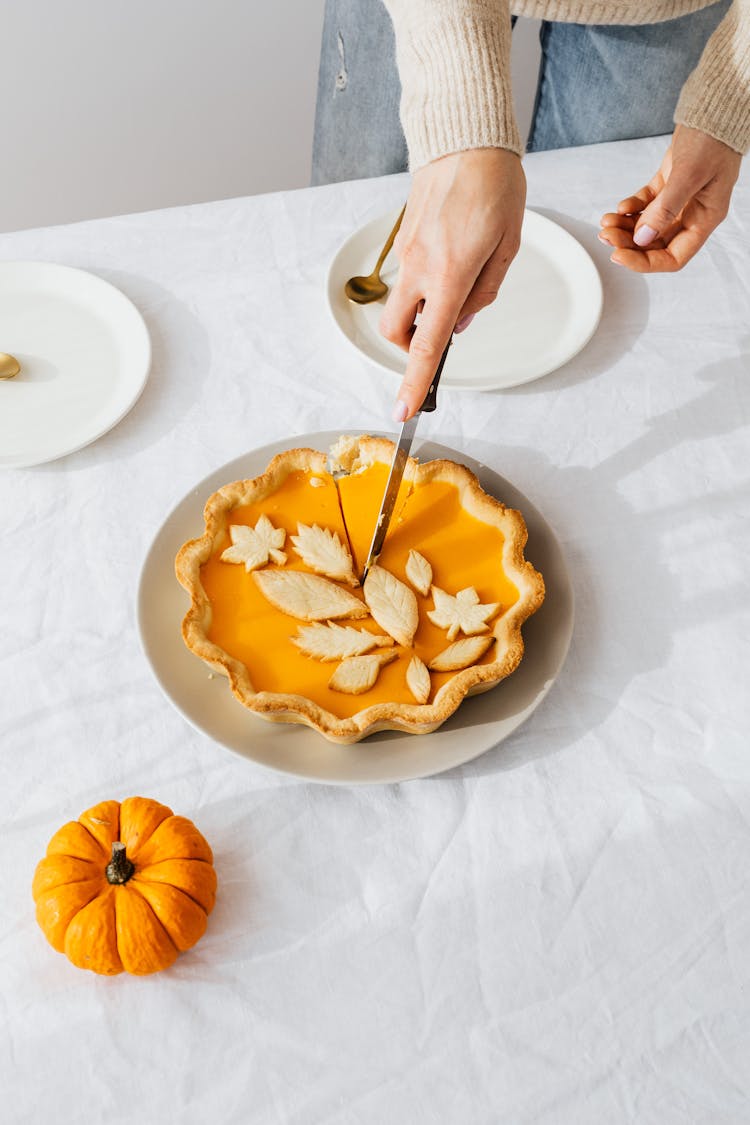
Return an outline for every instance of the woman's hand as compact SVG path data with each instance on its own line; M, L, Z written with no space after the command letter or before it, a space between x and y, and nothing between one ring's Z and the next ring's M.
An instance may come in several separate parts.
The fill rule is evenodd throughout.
M392 417L399 423L412 416L423 402L445 347L454 331L462 331L476 312L494 301L509 266L519 248L526 192L525 178L519 157L506 149L486 148L451 154L430 163L415 173L406 211L394 248L400 262L398 278L389 296L380 324L381 334L408 352L407 368ZM422 314L415 328L417 312Z
M632 196L620 202L616 212L602 216L599 238L616 249L610 260L637 272L671 272L681 269L698 251L727 214L732 191L739 174L741 156L725 144L698 130L678 125L660 168L651 181Z

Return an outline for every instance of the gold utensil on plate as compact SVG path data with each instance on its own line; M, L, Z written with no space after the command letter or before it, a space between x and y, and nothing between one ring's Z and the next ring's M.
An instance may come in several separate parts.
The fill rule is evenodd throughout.
M16 376L21 370L19 362L11 355L6 353L0 352L0 379L10 379Z
M406 207L405 204L383 248L372 273L367 276L354 276L347 281L344 287L346 296L352 301L359 304L366 304L378 300L388 292L388 285L380 279L380 271L387 256L392 246L401 224Z

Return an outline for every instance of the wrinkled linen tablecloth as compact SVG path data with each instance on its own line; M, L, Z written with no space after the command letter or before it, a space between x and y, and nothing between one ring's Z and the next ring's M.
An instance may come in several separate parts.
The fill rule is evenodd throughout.
M172 506L207 473L253 447L315 430L387 430L395 384L350 350L325 311L326 264L349 232L405 198L406 176L168 210L0 237L1 258L51 260L90 270L120 287L144 313L155 349L150 381L130 415L95 444L54 464L2 474L2 706L1 711L0 1116L7 1122L511 1123L732 1123L750 1121L750 699L748 687L748 450L750 403L750 170L745 167L729 218L684 273L643 279L611 264L596 236L599 215L652 176L666 145L658 139L529 156L529 201L580 238L600 268L606 298L599 332L581 354L556 373L508 393L443 393L439 412L424 420L422 434L484 461L519 487L543 513L562 542L576 594L576 624L567 663L545 702L515 735L471 764L434 778L390 786L336 787L308 783L241 759L192 729L163 696L139 645L134 595L147 546ZM149 978L100 978L77 970L48 946L35 921L29 883L55 828L101 799L150 795L195 820L214 848L220 891L206 936L169 971Z

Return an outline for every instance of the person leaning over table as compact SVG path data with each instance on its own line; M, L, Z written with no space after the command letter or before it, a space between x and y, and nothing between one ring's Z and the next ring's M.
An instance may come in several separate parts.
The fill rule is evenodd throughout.
M676 271L686 264L725 217L743 154L750 148L750 0L611 0L477 0L382 0L326 0L313 158L313 184L404 171L408 162L413 175L406 213L395 244L400 270L381 319L380 332L410 356L392 417L399 423L419 409L450 333L464 330L478 311L492 302L519 247L525 199L522 145L513 111L510 72L510 37L515 15L541 19L542 58L528 152L673 132L671 142L654 177L602 217L599 237L614 248L610 260L637 272Z

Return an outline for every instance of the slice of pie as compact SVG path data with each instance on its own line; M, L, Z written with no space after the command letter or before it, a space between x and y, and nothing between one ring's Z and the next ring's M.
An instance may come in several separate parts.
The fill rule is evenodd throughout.
M544 601L543 577L524 558L527 531L522 515L484 492L474 474L454 461L408 462L385 544L363 587L359 582L382 499L394 448L390 440L368 437L342 437L329 452L300 448L277 454L260 477L224 485L206 501L204 534L181 547L176 560L176 575L192 599L181 629L186 645L210 666L228 677L234 695L244 706L267 720L307 724L332 741L351 744L382 728L424 734L434 730L455 712L465 697L493 687L515 670L523 655L522 624Z

